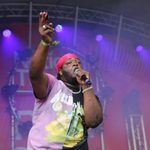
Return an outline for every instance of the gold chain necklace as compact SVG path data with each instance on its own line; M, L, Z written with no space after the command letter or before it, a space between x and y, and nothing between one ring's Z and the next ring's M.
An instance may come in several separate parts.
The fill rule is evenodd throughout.
M73 94L77 94L81 93L81 85L79 91L75 92L72 90L68 88L71 93Z
M79 91L75 92L68 87L69 85L70 87L74 87L74 86L66 82L65 83L66 85L69 91L73 94L77 94L81 93L81 86L79 86ZM67 85L68 85L68 86L67 86Z

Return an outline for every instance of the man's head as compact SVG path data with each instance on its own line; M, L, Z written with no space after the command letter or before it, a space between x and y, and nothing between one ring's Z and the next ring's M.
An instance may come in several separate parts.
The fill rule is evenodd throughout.
M78 69L82 68L82 66L79 58L76 54L70 53L66 53L68 54L63 55L58 61L56 66L58 74L58 79L60 79L71 84L75 84L77 83L76 79L75 70Z

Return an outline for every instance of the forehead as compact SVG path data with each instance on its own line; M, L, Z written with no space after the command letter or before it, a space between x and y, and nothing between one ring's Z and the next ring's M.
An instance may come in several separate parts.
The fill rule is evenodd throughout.
M66 59L64 63L68 62L69 61L80 61L80 59L78 58L70 58Z

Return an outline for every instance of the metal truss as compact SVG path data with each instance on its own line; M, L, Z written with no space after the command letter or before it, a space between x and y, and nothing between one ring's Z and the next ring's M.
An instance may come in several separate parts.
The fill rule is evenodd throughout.
M109 13L102 11L88 9L76 7L68 6L57 5L47 4L41 4L29 2L30 3L1 3L0 6L0 18L5 18L3 19L9 20L9 18L20 19L25 18L23 19L27 19L29 18L29 14L32 14L33 19L38 17L39 16L37 14L41 11L47 11L49 12L50 18L66 20L70 20L74 21L76 19L81 22L90 23L100 25L104 25L107 27L118 28L118 27L120 23L120 16L115 14ZM133 19L122 16L122 20L121 29L132 33L137 34L143 37L150 38L150 25Z
M29 22L30 25L34 20L34 19L38 20L38 15L40 11L48 11L49 13L50 18L55 19L59 19L63 20L74 21L76 26L76 22L91 23L89 24L101 25L105 26L109 28L113 28L125 31L136 34L149 39L150 37L150 25L128 18L114 14L96 10L85 9L77 7L65 6L59 5L43 4L39 4L30 2L28 3L1 3L0 6L0 17L1 21L3 19L7 21L12 20L16 22L16 21L24 19ZM131 116L127 119L126 123L128 131L129 146L129 150L148 150L147 147L145 136L144 124L142 116ZM13 150L18 147L15 147L15 130L14 125L15 127L14 117L12 113L12 150ZM96 78L96 88L99 93L101 87L98 86L101 85L104 90L106 86L100 76L96 76L101 78ZM101 132L101 138L102 150L104 150L105 149L104 138L103 132ZM108 100L104 99L103 103L104 109L104 113L106 113L106 105L108 104ZM31 47L31 30L29 33L29 47ZM29 93L32 91L17 91L20 92L24 92ZM118 34L118 40L120 36ZM133 143L129 142L131 141L135 142ZM117 51L118 47L117 49L116 47L116 53ZM22 148L18 148L19 150ZM120 28L118 27L121 26ZM109 96L111 95L106 95Z
M126 120L127 137L128 139L128 146L129 150L148 150L146 138L144 125L143 116L140 114L130 114Z
M15 19L25 17L26 19L29 15L29 4L27 3L1 3L0 6L0 18L3 18L8 19L13 18Z

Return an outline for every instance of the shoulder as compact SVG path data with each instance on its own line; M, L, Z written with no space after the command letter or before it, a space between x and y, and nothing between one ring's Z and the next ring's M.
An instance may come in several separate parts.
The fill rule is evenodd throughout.
M46 75L48 79L48 89L51 90L54 86L57 87L65 88L66 86L62 80L57 79L54 75L47 73L46 74Z

